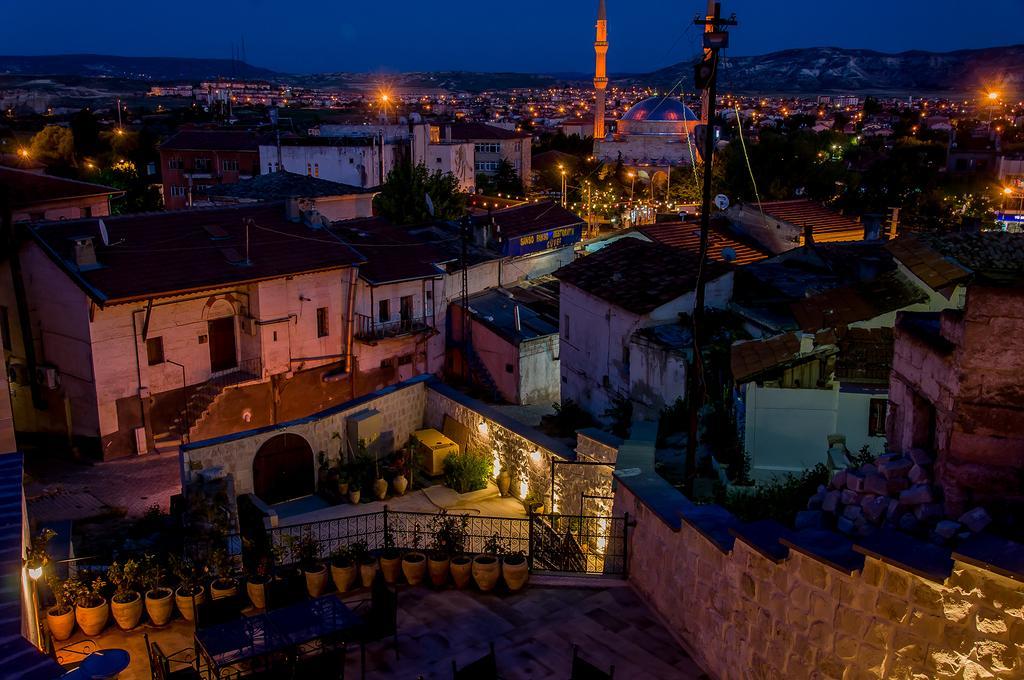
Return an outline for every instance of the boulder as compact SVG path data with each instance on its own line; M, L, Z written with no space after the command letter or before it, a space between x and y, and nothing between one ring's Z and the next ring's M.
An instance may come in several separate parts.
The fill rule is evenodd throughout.
M915 464L909 471L907 477L912 484L920 484L927 483L931 480L927 470L922 466Z
M864 476L858 472L851 471L847 471L846 480L846 488L852 491L859 492L863 490Z
M831 487L835 489L844 489L846 486L846 479L847 473L846 469L842 469L836 472L831 481Z
M840 492L840 502L844 505L859 505L861 495L854 491L847 489Z
M905 476L913 466L913 462L905 458L897 458L881 462L878 467L878 471L888 479Z
M894 519L900 514L901 507L902 507L896 499L888 499L886 511L886 515L887 519Z
M948 520L941 520L936 525L934 529L935 533L947 540L957 534L961 526L959 522Z
M821 509L827 512L835 512L839 504L840 498L840 492L836 490L832 490L825 494L822 503Z
M914 531L918 525L918 521L912 513L905 513L899 518L898 525L901 530L908 532Z
M887 479L887 491L888 495L897 496L901 492L909 488L910 483L906 477L896 477L891 479Z
M866 477L873 474L876 474L878 470L875 464L871 463L863 463L858 470L861 475Z
M919 521L924 522L941 518L943 514L943 509L941 504L937 503L926 503L915 506L913 514Z
M888 480L882 475L876 473L866 476L863 484L865 493L879 495L888 495Z
M976 533L983 531L991 522L991 518L984 508L977 507L970 510L959 517L959 523L971 532Z
M933 502L934 498L934 494L932 489L929 485L923 484L919 484L899 493L899 502L904 505L919 505Z
M817 510L821 508L826 494L824 491L820 491L815 494L808 500L807 507L808 510Z
M883 496L876 496L861 506L865 518L869 521L876 524L880 522L885 514L889 506L890 499Z
M837 529L842 532L848 534L852 533L854 527L854 523L850 520L844 517L840 517L837 522Z
M862 508L858 505L849 505L843 509L843 517L844 517L852 521L855 521L861 518L862 514Z

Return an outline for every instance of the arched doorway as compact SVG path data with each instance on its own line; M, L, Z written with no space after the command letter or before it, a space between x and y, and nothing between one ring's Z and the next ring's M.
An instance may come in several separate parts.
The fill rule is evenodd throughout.
M258 450L253 461L253 477L254 493L266 503L276 503L312 494L315 486L314 473L314 455L310 446L303 437L288 432L268 439Z

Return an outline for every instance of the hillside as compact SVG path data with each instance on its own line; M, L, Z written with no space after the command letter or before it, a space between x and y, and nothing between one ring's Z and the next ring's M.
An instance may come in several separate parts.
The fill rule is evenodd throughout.
M274 71L227 59L182 58L176 57L132 57L105 55L72 54L66 55L32 56L0 56L0 74L110 77L149 81L196 81L220 77L267 79L278 75Z

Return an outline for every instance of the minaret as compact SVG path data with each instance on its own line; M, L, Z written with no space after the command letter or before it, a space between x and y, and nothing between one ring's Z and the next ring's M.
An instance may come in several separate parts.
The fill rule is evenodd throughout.
M594 84L596 91L596 97L594 113L594 142L605 138L605 93L608 81L606 74L606 55L608 50L606 9L605 0L599 0L598 14L596 25L596 38L594 44L594 48L596 56Z

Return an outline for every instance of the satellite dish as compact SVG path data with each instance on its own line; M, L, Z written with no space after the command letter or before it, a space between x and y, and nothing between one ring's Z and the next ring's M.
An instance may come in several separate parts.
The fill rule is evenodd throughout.
M730 263L735 262L737 258L737 254L734 248L727 246L722 248L721 253L722 258L725 262Z
M719 194L715 196L714 201L715 206L720 210L725 211L729 206L730 202L727 196L723 194Z
M109 235L103 219L99 219L98 222L99 229L102 241L104 246L109 246Z
M429 194L425 194L425 200L428 213L433 217L435 214L435 208L432 200Z

